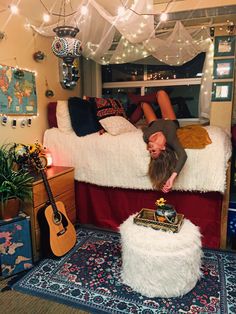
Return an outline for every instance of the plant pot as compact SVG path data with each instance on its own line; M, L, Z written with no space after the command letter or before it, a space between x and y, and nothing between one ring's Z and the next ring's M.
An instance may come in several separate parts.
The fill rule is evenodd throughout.
M10 199L6 202L2 204L0 204L0 219L8 219L13 218L17 216L18 216L19 211L20 207L20 200L16 198L11 198L13 199Z

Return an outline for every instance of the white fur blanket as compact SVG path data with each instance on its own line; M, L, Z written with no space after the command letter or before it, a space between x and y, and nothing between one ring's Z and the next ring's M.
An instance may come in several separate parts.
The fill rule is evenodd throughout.
M44 144L51 152L53 156L53 165L64 166L73 166L75 169L75 180L103 186L148 190L152 189L151 183L147 174L150 157L145 144L142 138L142 131L138 129L136 131L114 136L107 133L100 135L96 133L83 137L79 137L73 132L69 133L64 133L56 128L46 130L44 137ZM188 158L182 170L177 179L173 188L175 190L208 192L209 191L217 191L224 193L226 182L226 175L227 163L231 155L231 145L230 136L218 127L210 126L206 127L213 144L207 145L205 149L186 149Z

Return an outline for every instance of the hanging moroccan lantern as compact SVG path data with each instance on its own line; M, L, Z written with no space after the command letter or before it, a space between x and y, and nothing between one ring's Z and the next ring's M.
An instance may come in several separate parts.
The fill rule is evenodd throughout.
M76 27L70 26L59 26L53 29L53 30L56 34L57 35L54 40L52 44L52 50L54 54L58 57L63 59L63 60L67 65L71 65L73 63L74 59L80 56L81 54L81 42L77 39L75 37L79 31L80 30Z

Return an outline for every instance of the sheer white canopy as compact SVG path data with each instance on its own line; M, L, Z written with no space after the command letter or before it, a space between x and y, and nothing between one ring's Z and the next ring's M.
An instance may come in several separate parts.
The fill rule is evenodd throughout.
M211 97L212 71L213 58L212 45L208 29L200 26L192 29L186 29L181 21L177 21L174 27L171 31L159 32L158 25L155 25L153 11L153 0L132 1L132 6L129 1L119 1L123 6L116 15L109 12L97 1L93 0L82 0L76 9L74 14L63 18L48 26L43 25L39 27L33 26L34 30L44 36L56 36L52 29L61 23L78 27L80 30L76 37L82 41L82 55L86 58L91 59L100 64L119 63L133 62L144 58L150 55L164 63L171 65L181 65L189 61L201 52L207 52L202 79L200 98L201 117L209 117L209 108ZM82 9L87 14L82 14Z
M173 30L158 35L158 25L154 26L153 4L152 0L133 1L133 5L126 8L125 3L118 15L113 15L95 0L82 0L76 10L74 14L63 18L50 26L32 27L43 36L56 36L52 29L62 22L67 25L77 26L80 30L77 36L82 41L82 53L84 57L91 59L100 64L115 63L124 63L136 61L150 55L165 63L172 65L180 65L190 60L203 51L207 51L209 47L209 31L205 28L198 28L187 30L180 21L177 21ZM86 8L86 14L81 14L82 8Z

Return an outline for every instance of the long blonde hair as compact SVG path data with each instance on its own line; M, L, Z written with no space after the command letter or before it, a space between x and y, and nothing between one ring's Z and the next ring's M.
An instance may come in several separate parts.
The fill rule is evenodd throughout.
M151 158L149 165L148 173L154 189L161 190L164 185L173 172L174 171L177 160L175 153L170 147L166 146L165 150L161 151L160 155L155 159Z

